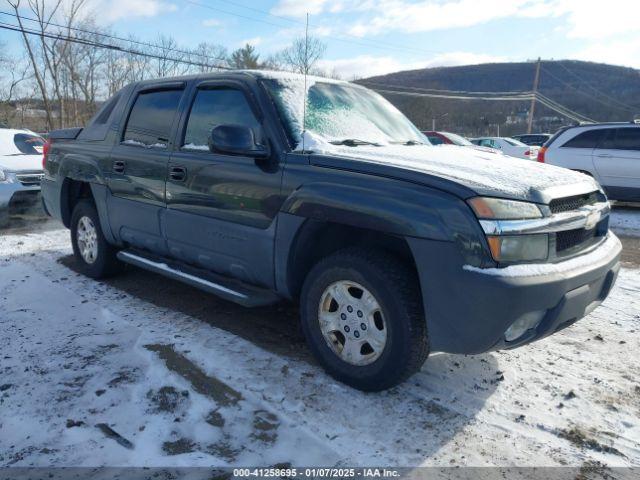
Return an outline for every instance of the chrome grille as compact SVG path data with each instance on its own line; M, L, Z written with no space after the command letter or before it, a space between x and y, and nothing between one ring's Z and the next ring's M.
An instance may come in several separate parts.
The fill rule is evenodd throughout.
M554 199L548 204L552 214L575 210L588 205L592 205L605 200L604 195L600 192L597 191L586 194Z
M592 228L590 229L578 229L558 232L556 235L556 251L560 253L573 248L584 245L592 240L597 235L597 228Z
M41 184L41 181L44 176L44 173L26 173L22 174L16 174L16 178L22 185L27 186L37 186Z

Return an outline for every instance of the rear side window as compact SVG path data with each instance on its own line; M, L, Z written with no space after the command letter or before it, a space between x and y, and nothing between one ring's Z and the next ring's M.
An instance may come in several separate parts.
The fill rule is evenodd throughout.
M260 142L260 124L242 91L230 88L217 88L215 89L202 89L198 90L191 109L186 128L183 144L183 148L189 149L208 150L208 142L212 129L219 125L227 125L232 124L250 127L253 131L257 141Z
M29 154L33 155L42 154L45 141L40 137L35 135L25 134L14 134L14 143L16 147L21 153L25 154Z
M183 92L183 89L166 90L143 92L138 95L131 110L123 136L123 140L125 144L137 145L156 148L167 148L174 117Z
M564 148L585 148L592 149L597 147L602 141L605 137L609 129L596 129L583 132L579 134L561 146Z
M427 138L432 145L440 145L444 143L444 142L440 137L434 136L428 136Z
M601 147L601 148L605 149L628 150L633 150L640 151L640 128L629 127L627 128L618 128L612 131Z

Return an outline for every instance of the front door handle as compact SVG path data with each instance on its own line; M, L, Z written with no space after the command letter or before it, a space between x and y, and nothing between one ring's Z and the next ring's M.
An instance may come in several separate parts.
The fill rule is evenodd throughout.
M611 154L603 153L595 155L600 158L611 158L612 156Z
M187 176L187 171L185 167L177 166L175 167L171 167L169 175L170 179L179 182L181 182L185 180Z
M125 169L125 162L123 161L117 160L113 162L113 164L112 168L114 172L119 173L124 173Z

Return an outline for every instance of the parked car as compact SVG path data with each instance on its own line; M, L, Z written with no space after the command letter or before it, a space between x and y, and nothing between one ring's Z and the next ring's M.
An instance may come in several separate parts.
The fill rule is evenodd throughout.
M604 124L590 124L564 128L557 133L539 152L538 161L567 168L585 173L593 177L602 185L608 196L612 199L621 201L640 202L640 123L606 123Z
M500 150L506 155L518 158L535 161L537 159L538 149L537 147L531 147L515 139L506 137L484 137L480 138L476 138L471 140L472 143L485 147L488 147Z
M467 147L489 153L502 153L501 151L493 148L476 145L472 143L466 138L456 134L448 132L425 131L424 134L432 145L454 145Z
M43 175L42 168L42 150L45 143L42 138L30 131L2 128L0 132L0 228L8 223L11 210L15 207L39 202L40 182Z
M315 357L333 377L361 390L381 390L395 385L420 369L430 351L470 354L521 346L567 327L605 300L619 272L620 242L608 229L609 205L597 182L577 172L451 146L433 147L403 114L377 93L346 82L280 73L239 71L144 81L128 85L107 102L86 127L52 131L44 161L43 197L48 211L70 229L73 249L80 271L95 279L118 273L125 262L173 278L246 306L268 305L285 299L299 301L303 332Z
M540 147L551 138L551 134L542 133L544 134L528 134L514 135L512 138L530 146L536 146Z

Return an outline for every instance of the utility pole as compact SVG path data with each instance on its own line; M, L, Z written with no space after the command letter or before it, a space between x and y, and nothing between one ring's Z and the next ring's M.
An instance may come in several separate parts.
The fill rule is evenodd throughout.
M541 58L539 57L537 61L533 86L533 95L531 101L530 112L529 112L527 133L530 134L532 133L532 128L535 108L536 102L536 98L538 89L540 72L541 64Z

